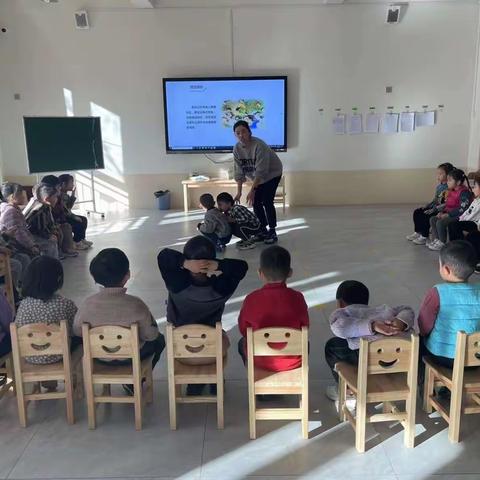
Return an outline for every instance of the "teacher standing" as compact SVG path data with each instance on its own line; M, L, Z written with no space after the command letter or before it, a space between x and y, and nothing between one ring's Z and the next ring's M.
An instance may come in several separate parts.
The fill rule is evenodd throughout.
M249 205L253 205L253 209L261 224L261 232L253 239L258 242L262 241L267 244L272 244L278 241L276 231L277 221L274 200L275 194L283 173L283 166L277 154L262 140L253 136L247 121L240 120L235 123L233 130L238 141L233 150L234 160L234 177L238 187L235 201L240 201L242 194L243 185L247 178L254 181L246 198Z

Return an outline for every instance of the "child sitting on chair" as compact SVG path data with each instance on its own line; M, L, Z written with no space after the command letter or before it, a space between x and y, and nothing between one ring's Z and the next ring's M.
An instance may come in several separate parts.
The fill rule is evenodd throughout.
M231 228L232 234L241 239L236 245L238 249L243 250L251 249L256 247L256 243L250 240L252 236L254 236L261 232L261 224L256 214L246 207L239 204L235 204L232 196L227 192L222 192L217 197L217 203L218 207L226 216Z
M439 267L439 273L444 282L436 285L427 292L421 305L418 317L418 324L420 332L419 381L423 380L424 372L424 365L421 359L423 355L429 355L436 363L448 368L452 368L455 354L457 331L463 331L469 334L480 331L480 285L476 283L469 283L468 281L477 263L477 258L474 248L467 242L463 240L457 240L447 244L440 250Z
M16 316L15 323L19 326L35 323L59 324L62 319L67 322L68 333L72 336L72 327L77 308L74 302L56 293L62 288L64 278L62 265L59 260L46 256L35 257L27 268L23 277L22 288L23 299L20 303ZM37 364L49 364L58 362L62 360L62 355L44 355L24 358L27 362ZM71 351L81 344L81 339L73 337L71 341Z
M207 238L200 236L195 236L187 242L182 253L171 249L165 249L160 252L157 259L159 268L169 294L167 304L167 321L178 327L183 325L196 324L201 324L215 327L217 322L221 322L226 302L233 294L248 270L248 264L242 260L231 259L215 260L215 247ZM204 385L188 385L187 394L198 395L202 392ZM229 345L228 337L224 331L223 340L223 349L226 356ZM209 364L216 360L207 359Z
M111 325L129 328L132 324L137 323L140 346L140 356L142 360L153 355L152 362L152 369L156 365L165 346L164 336L159 332L157 324L147 305L140 298L128 294L125 285L130 278L130 272L129 261L124 252L116 248L108 248L99 252L90 263L90 272L96 284L100 285L100 291L86 298L80 306L74 322L74 331L76 335L82 336L82 324L87 322L92 328L100 326ZM125 365L130 364L130 360L111 360L109 364ZM127 394L133 395L133 385L122 385Z
M325 353L326 361L330 368L337 385L327 387L326 396L333 401L338 400L338 375L334 369L337 362L346 362L354 365L358 365L360 339L364 338L370 341L376 340L383 336L404 335L413 329L414 321L414 311L408 306L391 307L387 305L369 307L369 290L363 283L352 280L341 282L336 292L337 308L330 316L329 320L331 329L335 336L327 341L325 347Z
M241 309L238 321L241 338L238 345L238 351L245 364L247 356L246 343L247 329L251 327L253 331L269 327L281 327L299 329L309 324L308 308L302 293L287 287L286 282L292 274L290 253L284 248L279 246L271 246L262 251L260 258L259 276L264 286L248 295L245 299ZM256 356L254 362L258 368L271 371L283 371L295 369L301 366L301 356Z
M93 244L93 242L86 240L86 232L88 225L88 221L86 217L72 213L72 209L76 201L75 193L76 187L74 184L74 177L69 174L63 174L59 176L60 188L60 195L65 213L66 221L71 226L73 234L73 240L75 243L75 248L79 250L84 250L90 248ZM67 194L71 191L71 195Z
M53 218L52 209L55 206L58 199L58 193L56 188L45 184L39 184L35 189L34 195L24 209L23 212L27 226L42 254L55 258L59 258L58 244L61 233L58 229Z
M215 202L213 196L210 194L203 194L200 198L200 203L206 211L204 221L198 224L198 230L213 243L218 253L219 252L223 252L226 248L226 246L231 239L231 229L226 217L219 209L215 207Z

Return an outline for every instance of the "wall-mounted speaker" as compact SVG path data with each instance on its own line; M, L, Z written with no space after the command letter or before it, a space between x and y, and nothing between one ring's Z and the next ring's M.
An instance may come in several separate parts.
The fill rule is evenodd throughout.
M400 23L401 17L402 6L398 5L390 5L387 10L386 23L389 24L396 24Z
M75 25L77 29L89 29L90 27L89 23L88 14L86 10L80 10L82 11L77 11L74 13L75 21Z

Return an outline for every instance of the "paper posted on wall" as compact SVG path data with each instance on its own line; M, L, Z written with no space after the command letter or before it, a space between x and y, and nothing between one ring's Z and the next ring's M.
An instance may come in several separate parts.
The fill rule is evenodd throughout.
M382 133L388 134L391 133L397 133L398 131L399 118L399 114L395 113L387 113L383 115L382 122Z
M365 129L365 133L379 133L381 115L373 113L370 113L366 115Z
M363 131L363 123L362 118L363 120L362 114L352 114L349 118L349 126L348 124L349 130L349 134L361 134Z
M333 125L334 133L340 135L342 135L346 133L346 115L344 114L337 114L333 119Z
M412 133L415 129L415 113L413 112L402 112L400 116L400 128L401 132L408 133Z
M436 123L436 111L427 111L425 112L417 112L415 115L415 123L416 127L429 126L434 126Z

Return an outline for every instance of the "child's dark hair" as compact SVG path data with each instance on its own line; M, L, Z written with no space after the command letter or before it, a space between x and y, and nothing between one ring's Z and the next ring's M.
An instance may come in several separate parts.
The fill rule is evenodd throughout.
M336 294L336 299L341 300L348 305L357 304L364 305L368 305L369 301L369 291L367 287L362 283L358 281L352 280L348 280L343 282L338 286Z
M74 177L72 175L68 174L63 174L58 177L59 184L67 184L71 179L72 181Z
M128 258L124 252L117 248L107 248L99 252L93 259L90 264L89 270L96 283L108 288L109 287L117 287L121 286L121 283L129 271L129 262Z
M219 194L216 199L217 203L221 202L228 203L232 205L234 204L234 200L232 196L232 195L227 192L223 192Z
M442 169L445 173L447 175L455 168L451 163L447 162L445 163L439 164L437 168L440 169Z
M465 281L472 275L477 264L478 260L475 250L471 244L464 240L455 240L445 245L440 251L440 261L442 266L448 266L454 275L460 280Z
M286 281L291 271L291 257L289 252L284 248L280 246L271 246L262 251L260 258L260 269L263 274L269 281L278 282L282 282Z
M15 196L21 193L25 190L23 186L17 183L9 182L7 182L2 185L1 190L1 194L5 201L8 201L8 197L11 195Z
M214 199L212 195L208 193L201 195L199 200L201 205L205 208L207 209L211 209L214 208L215 204L215 203Z
M480 188L480 172L476 172L478 173L475 173L474 178L474 183L478 185Z
M455 168L449 172L447 176L451 177L452 178L457 182L461 182L461 184L465 184L465 182L471 192L471 188L467 177L464 171L460 169L456 168Z
M233 127L233 132L235 132L238 127L242 126L246 128L249 132L251 135L251 130L249 124L244 120L240 120L236 122Z
M210 240L203 236L196 236L192 238L185 244L183 252L184 256L187 260L214 260L216 257L216 252L214 244Z
M58 192L55 186L50 185L42 183L41 183L36 187L35 192L36 197L39 201L43 201L47 198L53 197L58 195Z
M40 183L43 184L53 187L57 187L60 183L59 177L58 177L54 175L47 175L42 178Z
M54 258L47 256L38 256L33 259L24 272L22 280L22 293L23 297L31 297L45 301L49 300L54 294L58 290L63 286L64 275L62 265L60 261Z

